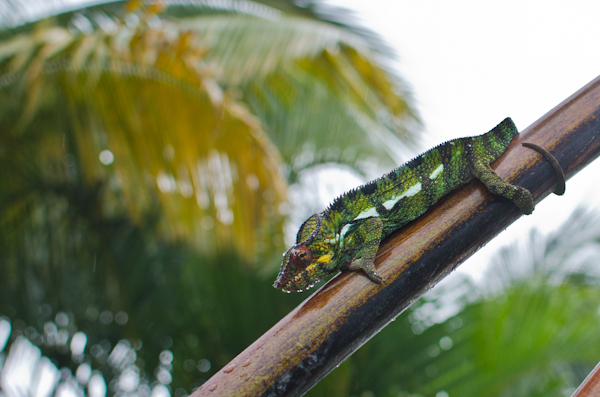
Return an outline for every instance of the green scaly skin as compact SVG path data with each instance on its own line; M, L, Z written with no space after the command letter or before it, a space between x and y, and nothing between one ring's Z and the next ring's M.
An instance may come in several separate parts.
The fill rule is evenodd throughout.
M494 194L503 196L513 201L524 214L530 214L534 208L532 196L528 190L506 183L491 168L489 164L502 155L518 131L510 118L506 119L488 133L479 136L455 139L442 144L422 154L404 165L373 181L350 191L337 198L326 210L310 217L301 227L297 235L296 244L285 253L280 272L273 286L287 292L308 289L322 278L344 269L364 271L371 280L379 284L382 280L375 270L373 262L382 239L409 222L417 218L442 197L474 178L479 179Z

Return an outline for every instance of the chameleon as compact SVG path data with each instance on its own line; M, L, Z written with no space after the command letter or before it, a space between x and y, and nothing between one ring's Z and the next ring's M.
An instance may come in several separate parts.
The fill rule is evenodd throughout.
M534 208L532 195L527 189L507 183L497 175L489 165L505 152L511 140L519 132L511 118L506 118L490 131L481 135L450 140L435 147L377 179L349 191L337 198L323 211L309 217L301 226L297 234L296 243L284 253L280 271L274 283L274 288L280 288L285 292L295 291L300 292L311 287L322 278L342 270L363 271L375 284L384 281L377 273L373 262L382 239L423 214L431 206L444 196L475 178L481 181L491 193L508 198L526 215L531 214Z

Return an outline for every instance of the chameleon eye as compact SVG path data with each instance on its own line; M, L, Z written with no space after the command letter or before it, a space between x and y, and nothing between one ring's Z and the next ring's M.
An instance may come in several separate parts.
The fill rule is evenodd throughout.
M303 246L298 246L294 248L293 248L290 254L293 258L298 260L305 261L309 261L312 259L312 255L311 251L307 248Z

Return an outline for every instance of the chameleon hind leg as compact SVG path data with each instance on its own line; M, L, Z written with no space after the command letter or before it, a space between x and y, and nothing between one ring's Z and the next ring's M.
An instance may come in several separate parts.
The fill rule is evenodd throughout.
M514 202L519 208L523 214L527 215L532 213L534 208L533 199L530 192L525 188L509 184L497 175L490 165L482 161L474 161L473 163L474 173L475 177L485 184L488 189L491 193L505 197Z
M374 260L381 241L381 237L383 226L382 220L377 217L367 219L357 230L358 237L364 240L363 247L351 261L347 269L354 271L363 270L369 278L376 283L381 283L383 280L376 272L374 265Z

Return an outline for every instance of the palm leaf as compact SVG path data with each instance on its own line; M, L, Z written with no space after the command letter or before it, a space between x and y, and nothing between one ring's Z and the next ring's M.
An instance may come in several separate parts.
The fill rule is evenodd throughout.
M276 18L216 16L169 20L164 27L152 28L155 14L135 10L142 23L138 28L114 20L112 25L106 22L109 17L98 9L75 16L76 25L95 29L84 34L58 26L43 26L6 41L0 49L0 61L4 61L6 87L21 87L24 97L14 130L19 131L31 122L44 92L56 89L68 102L79 101L66 107L78 117L73 135L73 147L79 166L85 166L82 176L87 182L112 176L111 187L120 186L119 199L107 198L112 207L125 209L137 219L148 209L157 191L143 189L153 179L159 191L157 196L166 210L161 229L170 238L190 238L204 251L219 241L227 241L252 256L258 242L262 253L282 250L281 239L270 240L247 235L249 230L262 230L261 235L281 228L277 209L284 198L285 184L277 173L283 168L274 145L278 147L292 179L303 169L324 162L346 163L367 174L372 163L388 169L397 164L396 155L403 147L395 136L411 139L405 127L414 118L406 99L396 96L392 77L368 58L376 54L361 37L335 25L320 24L307 18L280 16ZM107 168L95 159L102 150L114 150L112 154L124 159ZM231 142L241 142L248 139L256 143L251 160L241 158L250 152L237 152ZM227 137L227 128L235 128L228 116L247 125L244 137ZM250 110L264 123L265 129L247 112L235 93L239 89ZM59 75L65 75L61 86L54 86ZM246 193L257 198L245 202ZM211 225L224 230L213 233ZM259 194L257 187L270 187ZM109 107L119 104L116 112ZM255 207L242 208L247 203ZM225 92L219 86L229 87Z
M369 46L367 41L340 28L301 18L283 16L271 19L262 19L239 16L235 18L227 17L210 18L204 17L182 20L179 26L200 32L208 47L207 62L216 70L222 71L218 78L225 87L238 87L253 113L259 116L274 143L282 152L283 157L295 173L304 167L329 161L344 163L360 169L361 162L374 162L385 168L393 167L415 140L408 131L414 131L416 119L409 105L410 95L393 75L373 61L378 56ZM305 149L310 151L312 160L307 163Z
M215 249L214 244L236 245L240 252L255 253L256 240L249 230L258 230L279 216L275 209L285 196L285 182L279 174L280 158L258 122L241 105L220 90L209 74L196 72L202 53L189 34L183 33L167 40L164 30L132 29L123 25L115 34L99 31L87 36L76 35L64 28L56 27L18 36L2 45L0 52L4 61L5 91L2 120L6 131L4 139L24 140L34 125L39 136L38 146L44 148L36 163L45 180L57 183L78 180L86 184L105 183L106 198L104 211L109 214L128 214L139 220L154 204L156 196L165 212L159 227L164 236L172 239L189 238L202 250ZM56 172L56 166L45 168L41 164L61 164L66 154L74 156L73 173ZM107 165L98 159L103 150L116 160ZM52 116L53 106L59 106L64 114Z

